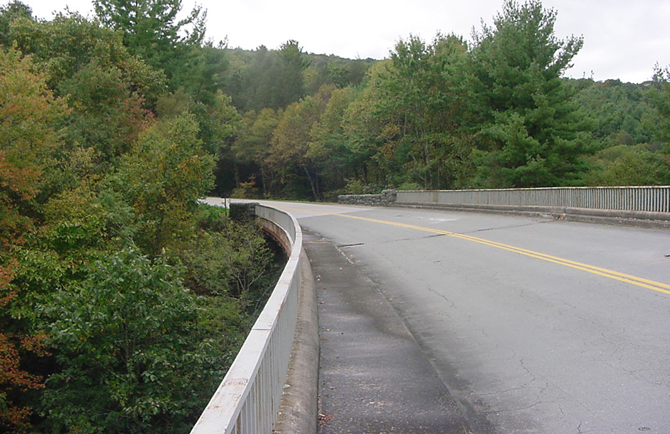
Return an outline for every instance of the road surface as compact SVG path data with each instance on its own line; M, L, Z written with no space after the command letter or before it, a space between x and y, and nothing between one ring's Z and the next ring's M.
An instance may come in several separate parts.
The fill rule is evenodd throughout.
M349 259L379 287L405 323L468 420L472 431L484 433L670 433L670 231L554 221L550 219L398 208L379 208L275 202L269 204L293 213L303 227L332 241Z

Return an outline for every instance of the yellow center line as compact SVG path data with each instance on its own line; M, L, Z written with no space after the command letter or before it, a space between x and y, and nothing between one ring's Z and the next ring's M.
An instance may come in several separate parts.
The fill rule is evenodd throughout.
M488 240L468 235L460 234L444 230L388 221L344 214L334 214L343 217L357 219L372 222L439 234L461 239L482 244L534 258L580 270L612 279L642 287L666 294L670 295L670 285L659 282L622 273L562 258Z
M425 232L433 233L461 239L508 251L530 257L576 269L622 282L649 289L662 293L670 295L670 285L659 282L622 273L615 271L578 262L513 246L468 235L460 234L444 230L402 223L357 216L348 214L322 212L309 210L290 208L287 207L286 210L305 212L324 215L330 215L405 228Z

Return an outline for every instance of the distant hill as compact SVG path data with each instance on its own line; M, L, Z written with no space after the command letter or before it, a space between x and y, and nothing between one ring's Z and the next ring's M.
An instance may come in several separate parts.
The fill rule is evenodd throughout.
M233 99L234 106L243 111L251 109L258 110L262 108L281 108L300 98L283 98L282 95L288 93L299 97L316 93L324 85L330 85L340 88L359 85L363 80L369 67L379 61L374 59L348 59L333 55L306 53L300 52L300 60L282 56L283 49L273 50L261 46L254 50L247 50L239 48L230 48L224 49L229 62L228 69L225 74L227 81L226 91ZM289 62L301 62L293 68ZM286 89L294 85L297 89Z

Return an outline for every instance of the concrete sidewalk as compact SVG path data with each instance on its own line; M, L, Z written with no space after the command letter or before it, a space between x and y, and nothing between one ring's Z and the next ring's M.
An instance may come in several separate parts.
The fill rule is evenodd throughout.
M472 433L455 402L401 319L376 285L355 266L350 263L331 242L304 231L304 246L311 262L316 284L321 345L319 380L319 434L362 433L432 433Z

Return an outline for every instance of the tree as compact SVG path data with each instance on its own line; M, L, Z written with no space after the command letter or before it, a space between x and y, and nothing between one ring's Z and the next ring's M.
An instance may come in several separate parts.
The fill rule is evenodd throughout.
M221 375L221 361L197 327L198 321L195 299L180 284L180 272L160 258L152 261L135 249L129 248L94 263L87 278L73 290L57 292L45 310L54 320L49 331L60 370L49 378L47 390L43 394L43 402L49 414L49 424L55 432L103 433L184 432L192 425L194 418L206 403L215 386L211 372Z
M32 20L32 9L27 5L17 0L14 0L5 6L0 7L0 45L10 46L11 34L11 24L16 19L25 19Z
M193 96L194 100L209 106L216 106L217 94L225 88L227 83L226 74L229 67L229 61L225 49L225 45L222 41L217 48L210 42L206 42L199 47L195 46L191 47L189 53L183 61L174 66L172 85L173 89L183 90Z
M57 14L52 21L37 21L26 19L15 19L10 29L10 42L15 44L24 54L32 54L36 63L45 70L49 87L59 96L63 96L57 87L62 83L74 77L80 69L94 62L102 69L116 68L120 71L123 81L132 84L133 90L154 101L159 93L163 92L165 81L163 74L154 70L142 59L133 55L123 44L123 32L111 30L101 26L99 21L88 19L74 12L66 14Z
M22 360L27 352L33 352L39 355L44 355L44 335L39 335L28 336L22 333L9 331L8 321L5 312L0 319L0 429L17 432L22 432L29 427L28 419L33 410L28 406L21 404L20 394L32 389L42 389L44 385L40 376L29 373L22 364ZM0 268L0 309L4 311L18 294L10 285L13 275L13 269L14 263L4 263Z
M407 40L402 40L397 43L386 72L381 75L381 87L384 92L383 97L377 102L375 112L384 116L386 125L398 132L398 145L395 157L410 179L401 180L418 182L424 189L451 188L462 179L462 168L467 160L467 152L463 155L461 138L465 113L462 83L467 47L462 39L453 35L443 36L438 34L432 44L427 44L419 38L412 36Z
M250 65L246 67L243 73L243 87L240 105L245 110L254 110L259 111L264 108L282 109L297 101L305 95L305 87L303 74L309 63L304 57L302 50L297 41L290 40L280 46L280 50L268 50L267 47L261 45L254 53Z
M521 5L512 0L506 2L501 13L494 18L494 28L486 26L476 36L476 43L472 50L472 73L468 82L472 101L479 103L474 108L474 114L483 126L477 126L480 148L483 152L479 168L481 185L493 187L530 187L562 185L578 182L580 169L580 157L588 151L589 136L585 133L588 125L583 124L572 95L562 81L561 76L584 43L582 38L571 37L564 41L554 37L555 10L544 10L540 1L531 0Z
M69 102L74 109L68 119L68 141L97 150L98 164L116 166L121 155L127 152L142 130L148 126L152 114L143 107L145 101L142 95L133 90L133 83L126 81L122 70L114 66L103 67L95 59L81 68L70 78L62 82L58 87L61 92L69 96Z
M576 100L586 114L594 120L593 138L602 141L602 146L607 147L622 144L633 145L651 142L652 135L645 124L647 120L655 118L650 104L645 95L649 93L644 84L623 83L619 80L607 80L603 82L597 82L587 79L571 80L566 83L576 88Z
M310 63L304 58L302 50L297 41L293 40L289 40L281 46L278 52L280 63L280 67L277 86L278 91L277 100L277 107L285 107L305 96L305 91L303 73Z
M215 157L205 149L198 138L199 126L193 115L184 115L158 123L143 133L131 151L124 156L118 175L111 180L116 190L120 192L133 207L137 215L136 225L140 229L135 241L150 255L157 256L165 249L175 249L192 235L195 223L193 213L197 205L197 200L205 195L213 186L213 171L215 163Z
M268 197L270 192L269 188L273 177L272 169L267 163L267 159L269 154L273 134L278 123L278 119L282 117L282 113L266 107L259 112L251 111L245 113L242 119L239 132L232 147L237 162L257 165L260 174L263 197Z
M384 125L388 122L376 109L376 105L383 96L382 84L383 75L390 61L386 60L373 65L369 70L363 87L355 93L344 115L343 124L343 129L347 139L347 147L353 159L352 168L356 177L364 184L376 184L384 186L388 186L393 173L392 163L394 152L394 132Z
M657 66L652 84L653 86L647 96L650 105L656 110L656 115L646 120L653 137L661 143L666 154L670 154L670 68L663 69Z
M335 190L342 187L345 183L346 177L354 174L352 170L353 157L347 145L348 140L344 130L344 121L345 115L351 101L351 88L334 89L326 105L322 115L312 128L311 135L312 141L308 155L318 166L325 184L324 190Z
M22 361L29 351L41 352L38 335L20 326L18 321L13 316L13 305L22 295L12 282L20 264L15 257L16 250L25 240L26 235L33 231L39 218L38 204L36 198L43 187L45 170L53 164L55 152L61 147L61 138L56 126L66 110L64 105L47 90L44 76L34 72L34 66L30 58L24 58L15 50L0 50L0 378L0 428L15 429L25 428L30 409L20 403L22 391L42 387L40 378L28 372Z
M313 200L319 200L321 196L318 167L310 154L310 148L312 144L311 130L323 112L328 98L324 95L318 95L313 97L309 96L299 102L289 105L283 112L282 117L279 121L273 135L270 151L267 158L267 163L280 177L280 181L285 193L291 196L304 194L303 189L305 179Z
M646 145L629 146L625 144L607 148L597 153L594 157L596 167L586 176L586 180L589 185L606 186L637 186L668 185L670 181L670 157L661 153L651 152Z
M184 49L190 46L198 46L203 42L205 31L206 13L199 7L195 7L186 18L177 21L177 16L181 10L181 0L95 0L94 5L96 13L103 23L115 30L123 31L124 37L124 43L133 54L140 56L148 61L150 65L167 71L168 77L172 77L176 59L184 55Z
M26 20L16 20L12 26L11 37L14 44L33 56L35 62L45 69L48 85L56 95L67 97L71 111L64 121L67 126L64 138L71 148L81 146L94 149L96 162L99 173L117 164L121 154L129 150L131 144L152 116L150 110L165 84L164 76L151 68L142 60L131 55L123 45L121 33L104 28L97 22L88 20L76 14L58 15L50 22L41 22Z

